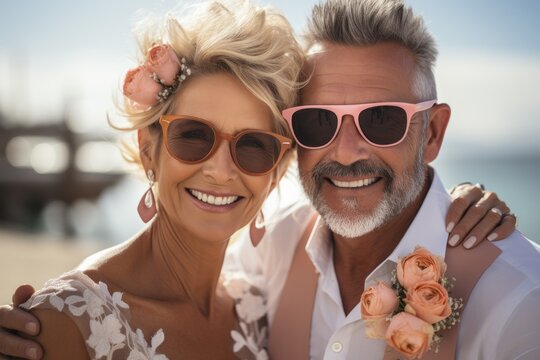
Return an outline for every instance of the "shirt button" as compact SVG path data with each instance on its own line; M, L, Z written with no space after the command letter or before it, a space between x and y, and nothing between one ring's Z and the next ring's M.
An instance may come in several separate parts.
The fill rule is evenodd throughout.
M339 342L335 342L333 343L332 343L331 347L334 352L338 353L342 351L343 347L343 345Z

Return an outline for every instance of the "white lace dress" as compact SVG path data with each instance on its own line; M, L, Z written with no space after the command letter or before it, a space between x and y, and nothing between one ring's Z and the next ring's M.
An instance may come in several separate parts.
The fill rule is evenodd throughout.
M161 328L154 334L146 334L140 329L132 329L129 323L129 305L122 300L122 292L110 293L106 284L102 282L96 283L81 271L71 271L56 279L50 280L25 303L20 306L28 310L37 308L55 310L67 314L74 322L85 340L88 353L91 359L164 360L170 359L159 352L159 347L165 339L165 333ZM268 358L265 348L266 344L267 328L265 323L266 309L264 298L239 274L224 274L224 284L229 294L235 301L236 312L239 319L239 329L230 331L234 342L233 352L241 359L249 359L264 360ZM151 335L149 343L145 338Z

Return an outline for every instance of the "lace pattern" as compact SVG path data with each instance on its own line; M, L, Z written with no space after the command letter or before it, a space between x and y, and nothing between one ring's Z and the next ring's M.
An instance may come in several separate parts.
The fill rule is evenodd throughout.
M109 292L107 284L102 282L96 283L80 271L71 271L56 279L50 280L25 303L20 306L28 310L37 308L50 309L65 313L74 321L85 340L88 353L92 359L169 360L167 356L158 353L158 347L164 342L165 334L161 328L153 335L148 343L141 329L133 330L130 325L129 305L122 300L123 292ZM231 331L234 346L233 351L241 359L267 360L268 356L265 349L267 333L266 320L266 308L263 296L241 276L237 275L225 275L225 286L228 293L235 301L235 307L239 320L239 328Z
M238 317L240 329L235 330L231 330L231 336L234 342L233 348L233 352L241 354L240 358L244 359L267 360L268 356L266 349L267 337L267 313L265 299L258 289L250 285L242 274L232 273L230 274L225 274L225 280L224 285L228 293L235 301L235 309Z

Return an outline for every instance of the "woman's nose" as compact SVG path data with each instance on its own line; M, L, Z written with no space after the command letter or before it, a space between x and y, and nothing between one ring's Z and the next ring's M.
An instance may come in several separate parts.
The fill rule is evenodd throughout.
M229 142L225 140L222 140L215 151L203 164L203 174L214 179L218 183L225 183L234 179L238 176L238 169L232 158Z

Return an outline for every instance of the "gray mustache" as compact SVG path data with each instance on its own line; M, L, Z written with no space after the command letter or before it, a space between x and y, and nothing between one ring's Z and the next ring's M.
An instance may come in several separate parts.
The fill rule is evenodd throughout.
M357 177L376 174L390 181L394 178L393 170L383 164L379 164L368 160L361 160L346 166L334 161L317 164L311 172L312 177L316 184L320 184L326 177Z

